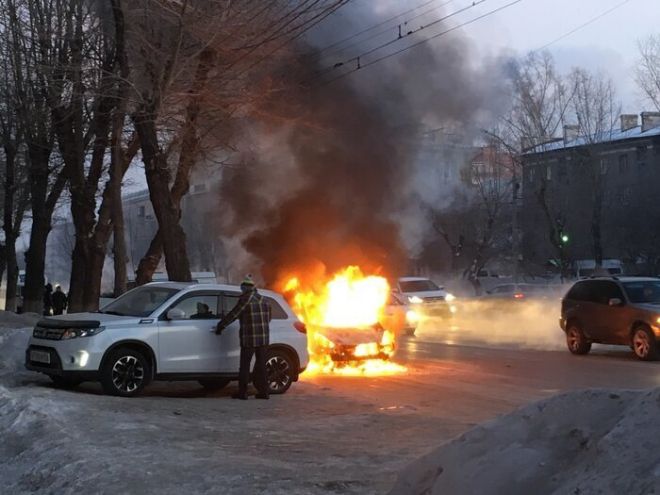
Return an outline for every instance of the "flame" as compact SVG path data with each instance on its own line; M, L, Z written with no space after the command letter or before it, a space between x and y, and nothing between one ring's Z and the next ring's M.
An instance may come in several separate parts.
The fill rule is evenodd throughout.
M349 266L328 277L315 275L312 280L303 281L303 277L293 275L285 278L280 286L300 319L306 324L308 331L308 347L310 359L306 374L324 374L331 373L350 376L391 374L405 371L405 367L389 361L396 351L397 326L386 318L385 309L390 292L389 284L384 277L373 275L365 276L358 266Z

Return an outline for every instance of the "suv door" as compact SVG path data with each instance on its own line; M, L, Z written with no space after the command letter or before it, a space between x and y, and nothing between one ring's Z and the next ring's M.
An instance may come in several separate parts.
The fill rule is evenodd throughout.
M598 308L593 314L595 339L600 342L609 344L628 343L627 330L626 316L627 311L624 305L625 298L623 292L616 282L602 280L598 281L594 281ZM612 299L618 299L622 301L622 305L610 306L608 302ZM625 330L626 336L622 341L622 330Z
M234 373L238 373L240 364L240 348L239 321L236 320L223 330L220 339L220 347L221 359L220 364L222 372ZM220 299L221 309L220 314L223 316L230 312L237 303L240 296L240 292L233 292L223 291Z
M596 334L596 326L594 320L594 314L597 309L597 294L594 285L596 281L579 281L568 292L562 302L562 313L565 320L576 319L579 323L581 329L588 339L594 339Z
M166 309L159 319L159 373L199 373L220 372L222 365L221 337L217 336L214 332L219 320L220 293L213 291L200 291L185 294ZM185 315L184 319L171 321L166 318L167 311L176 308L182 310Z

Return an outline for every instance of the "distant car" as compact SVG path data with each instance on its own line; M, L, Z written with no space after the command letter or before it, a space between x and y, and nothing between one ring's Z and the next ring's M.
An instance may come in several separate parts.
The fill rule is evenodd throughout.
M402 296L412 309L428 315L435 316L449 317L456 312L456 307L453 303L455 296L447 292L444 288L439 286L429 279L421 277L403 277L398 279L395 289L395 293Z
M660 338L660 278L622 277L602 277L583 280L576 282L562 299L560 326L565 331L568 350L575 354L588 354L593 343L621 345L629 345L641 360L653 360L657 358Z
M531 300L546 299L550 299L556 296L561 289L561 286L555 285L527 284L512 284L499 285L487 291L482 297L484 300L507 300L517 302L523 302Z
M46 374L59 386L72 387L84 381L100 381L106 393L128 397L136 396L153 380L173 381L196 380L205 388L218 389L238 378L240 352L238 322L233 323L218 336L214 332L219 319L235 305L240 294L239 287L227 285L159 282L141 286L126 293L96 313L71 314L42 319L36 325L26 351L26 368ZM259 291L271 305L270 344L267 359L268 383L272 394L284 393L305 369L308 363L306 328L298 319L281 295L267 290Z

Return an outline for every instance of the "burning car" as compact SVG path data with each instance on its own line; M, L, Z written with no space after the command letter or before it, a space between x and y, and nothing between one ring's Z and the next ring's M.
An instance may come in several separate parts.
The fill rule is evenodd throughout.
M405 305L392 305L390 285L384 277L376 275L365 276L358 266L350 266L332 275L305 282L296 276L288 278L284 284L284 292L301 321L305 322L308 333L308 349L310 356L309 372L352 374L360 374L396 372L406 369L390 360L396 350L397 337L405 323Z

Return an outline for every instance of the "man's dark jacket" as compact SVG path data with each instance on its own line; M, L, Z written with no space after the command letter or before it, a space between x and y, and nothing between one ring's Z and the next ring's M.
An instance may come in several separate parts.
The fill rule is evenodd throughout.
M217 327L219 332L225 328L236 319L239 319L240 327L240 343L241 347L257 347L269 345L269 323L271 319L271 308L269 303L255 290L242 294L234 308L219 322Z

